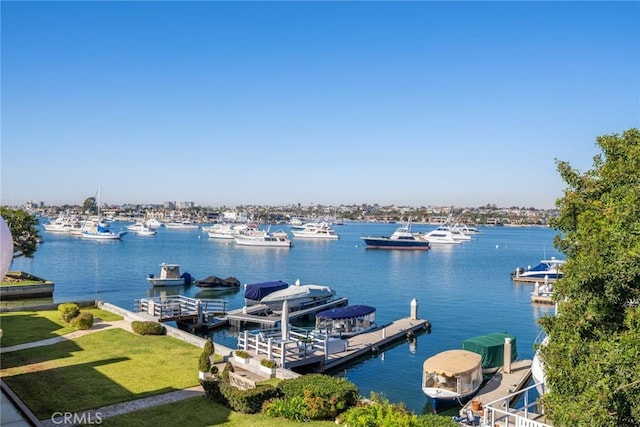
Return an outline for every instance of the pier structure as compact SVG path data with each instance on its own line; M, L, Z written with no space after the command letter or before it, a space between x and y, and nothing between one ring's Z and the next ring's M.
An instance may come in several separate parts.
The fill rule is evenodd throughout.
M411 303L411 313L409 317L399 319L370 331L361 333L346 339L339 337L325 335L318 331L306 330L289 326L289 317L283 314L280 323L280 330L264 330L257 332L244 331L238 338L238 348L257 358L266 358L276 361L280 368L289 369L304 367L321 372L334 368L363 355L374 353L384 346L401 339L412 339L417 334L430 329L430 321L418 318L418 302L414 298Z
M227 313L227 301L222 299L198 299L179 295L172 296L145 298L135 300L134 305L134 312L146 314L161 322L174 321L193 324L194 327L198 328L206 326L211 327L220 324L227 323L223 316Z

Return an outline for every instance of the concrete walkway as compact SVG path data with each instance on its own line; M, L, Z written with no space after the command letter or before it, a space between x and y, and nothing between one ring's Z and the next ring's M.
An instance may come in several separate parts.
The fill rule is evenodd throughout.
M37 419L17 396L13 395L13 399L8 399L3 389L0 426L20 427L33 425L38 426L56 427L61 426L71 426L81 424L98 424L100 420L138 410L166 404L198 396L205 396L204 389L199 385L190 388L169 392L147 397L70 414L52 414L52 419L36 421ZM5 353L43 346L51 345L80 337L103 330L119 328L132 332L130 321L124 320L105 322L97 318L91 329L72 332L68 334L38 341L0 348L0 353Z

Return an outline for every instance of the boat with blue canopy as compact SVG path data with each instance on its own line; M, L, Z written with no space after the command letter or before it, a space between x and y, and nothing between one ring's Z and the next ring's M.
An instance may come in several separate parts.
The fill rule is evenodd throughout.
M375 315L376 309L373 307L365 305L353 305L349 306L333 308L316 314L316 330L328 336L337 336L343 338L351 337L364 332L376 329Z
M245 305L249 306L252 305L259 304L262 299L266 296L270 294L279 290L285 289L289 286L286 282L280 281L272 281L268 282L264 282L252 284L245 285L245 294L244 292Z

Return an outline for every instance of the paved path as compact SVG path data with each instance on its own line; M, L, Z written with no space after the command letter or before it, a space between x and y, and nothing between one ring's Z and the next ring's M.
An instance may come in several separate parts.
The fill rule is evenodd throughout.
M205 396L203 388L199 385L189 388L160 394L134 400L92 409L67 415L67 420L63 414L58 414L50 419L40 421L40 425L48 427L70 426L81 424L97 424L99 419L103 419L142 409L158 406L198 396ZM54 344L77 338L99 331L116 328L120 328L131 331L130 321L122 320L105 322L97 318L92 328L88 330L81 330L57 337L6 347L0 348L0 353L5 353ZM4 420L10 421L4 416L14 412L7 406L3 395L2 424L4 427ZM18 418L16 426L23 426L25 421ZM85 420L79 424L78 420ZM32 419L36 418L32 413Z

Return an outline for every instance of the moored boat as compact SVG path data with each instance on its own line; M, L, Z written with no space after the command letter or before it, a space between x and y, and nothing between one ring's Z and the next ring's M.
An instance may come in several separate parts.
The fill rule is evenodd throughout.
M295 238L321 239L326 240L335 240L339 239L339 235L326 223L306 223L301 226L291 226L291 232Z
M272 233L265 231L260 233L242 234L234 235L233 238L237 245L244 246L274 247L292 247L292 242L289 238L286 232L280 232Z
M327 336L343 338L347 338L376 329L375 314L376 310L374 307L363 305L350 305L350 306L334 308L320 312L316 314L316 321L315 330Z
M210 290L218 290L222 291L227 290L239 289L241 283L234 277L228 277L224 279L218 277L214 275L211 275L204 279L195 281L196 286Z
M516 337L506 333L491 333L466 339L462 343L462 348L481 355L482 361L483 375L489 375L495 373L500 368L504 366L505 346L506 340L509 340L510 348L510 362L516 361L517 357Z
M422 390L429 399L433 411L437 413L449 408L466 404L478 391L483 381L482 366L482 358L479 354L465 350L449 350L437 354L429 358L423 363L422 382Z
M165 286L186 285L191 284L192 278L190 274L186 272L180 275L180 264L174 264L162 263L160 265L161 269L160 276L156 278L155 274L151 274L145 279L154 286Z
M422 237L418 234L411 233L409 224L405 226L402 226L395 230L391 236L383 236L377 237L369 236L360 238L365 242L367 249L389 249L412 250L430 250L430 242Z
M274 292L280 290L287 288L289 286L286 282L280 281L272 281L268 282L263 282L245 285L245 291L244 295L245 305L248 306L258 304L260 303L261 299Z
M542 259L539 264L534 267L529 267L526 269L519 267L514 270L511 274L512 279L517 282L533 282L537 281L551 283L563 277L562 268L566 262L565 260L559 260L552 256L550 259Z
M335 291L328 286L311 284L307 285L300 285L298 280L295 285L271 293L261 299L260 303L266 305L272 311L277 314L282 312L283 303L286 299L290 311L317 305L331 300L335 295Z

